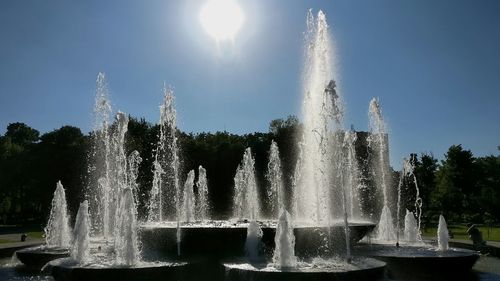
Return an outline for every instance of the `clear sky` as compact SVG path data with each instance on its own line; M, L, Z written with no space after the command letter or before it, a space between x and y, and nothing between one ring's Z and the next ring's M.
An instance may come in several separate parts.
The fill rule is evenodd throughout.
M426 0L410 1L388 0L341 1L253 0L239 1L246 19L234 42L217 45L200 25L199 12L204 0L167 1L163 0L70 1L64 0L2 0L0 4L0 134L11 122L24 122L44 133L65 125L79 126L85 133L90 130L96 76L100 70L107 74L113 107L151 122L158 122L163 81L173 86L176 91L179 126L183 131L194 132L226 130L237 134L268 130L270 120L300 114L303 36L308 8L321 9L326 13L337 51L340 84L347 110L346 121L358 130L367 130L368 123L367 110L371 97L378 96L390 130L391 161L394 166L400 166L401 158L411 152L431 152L440 159L451 144L461 144L476 155L498 154L497 147L500 143L500 1Z

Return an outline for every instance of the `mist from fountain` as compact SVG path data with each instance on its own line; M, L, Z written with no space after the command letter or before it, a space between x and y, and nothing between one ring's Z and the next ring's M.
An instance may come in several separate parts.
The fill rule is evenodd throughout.
M51 205L51 209L49 219L46 227L44 228L46 245L49 247L55 247L68 248L71 244L72 237L68 211L67 206L65 191L61 182L62 181L58 181L56 185L56 190L55 190Z
M383 118L381 107L377 98L373 98L370 102L368 116L369 114L369 122L370 134L368 140L368 145L373 153L374 160L372 163L372 170L375 174L377 188L382 192L383 198L383 206L379 222L376 230L377 236L377 240L389 242L397 240L397 230L395 229L389 204L390 189L391 185L389 176L390 176L388 161L387 127Z
M272 218L281 217L280 213L279 213L281 206L285 206L285 193L283 179L283 175L281 167L281 163L278 146L276 142L272 140L269 152L269 159L268 163L267 168L266 178L269 184L267 191L268 201L270 208L270 213Z
M439 223L437 232L438 248L439 251L447 251L449 248L449 234L446 221L442 215L440 215L439 218Z
M241 164L238 166L234 180L234 181L233 216L241 220L246 219L253 221L261 218L261 206L257 188L257 185L255 177L255 163L250 146L245 150Z
M209 219L209 215L210 207L208 195L208 189L207 172L205 168L200 165L198 168L198 179L196 183L198 198L198 204L197 211L198 209L197 215L200 220L204 221Z
M195 174L194 170L190 170L188 174L186 180L184 184L182 209L181 210L181 220L188 223L194 221L195 213L195 202L194 189L193 191L194 186L194 182Z
M87 199L80 204L77 214L74 227L74 240L71 247L70 254L71 258L79 264L83 265L88 263L91 261L90 248L90 236L90 222L88 210L89 209Z
M279 269L288 268L295 268L297 265L297 258L295 255L295 238L293 230L294 230L291 220L291 216L281 204L281 209L275 236L275 247L273 255L273 266Z

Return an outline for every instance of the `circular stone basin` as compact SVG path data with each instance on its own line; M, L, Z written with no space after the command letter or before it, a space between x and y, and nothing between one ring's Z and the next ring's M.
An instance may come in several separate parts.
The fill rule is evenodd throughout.
M181 241L181 258L206 257L221 259L243 256L248 222L242 221L209 221L207 222L182 223L180 227ZM331 237L330 241L334 244L336 249L344 249L345 235L343 223L339 222L334 223L330 226L316 226L308 224L296 224L294 231L296 239L296 255L302 258L314 257L320 255L319 249L324 249L326 237ZM177 222L166 222L142 224L140 232L143 250L146 259L155 259L163 257L177 258ZM262 240L264 255L271 256L274 249L274 237L276 230L276 221L259 221L263 232ZM374 228L375 224L368 222L349 222L351 244L355 244Z
M438 280L447 279L453 277L460 277L469 272L479 257L479 254L475 251L465 249L451 248L446 251L440 251L430 246L402 246L398 248L393 245L360 245L355 247L354 253L358 255L363 255L375 258L386 262L388 271L391 278L407 280Z
M96 280L125 280L129 281L140 280L182 280L187 271L187 263L155 262L142 262L134 266L105 265L101 263L82 265L76 264L71 258L66 258L53 261L49 264L51 273L55 280L59 281Z
M46 264L51 261L56 259L68 257L69 255L69 251L67 248L51 247L44 245L42 246L34 247L18 250L15 254L18 259L26 266L33 269L40 269Z
M299 262L297 268L290 268L278 269L268 264L251 264L247 263L233 264L224 264L226 275L226 280L250 280L254 281L267 280L282 280L286 281L303 280L355 280L359 281L364 280L380 280L384 278L385 270L385 263L371 258L354 258L350 264L343 262L339 262L328 260L317 259L310 263Z

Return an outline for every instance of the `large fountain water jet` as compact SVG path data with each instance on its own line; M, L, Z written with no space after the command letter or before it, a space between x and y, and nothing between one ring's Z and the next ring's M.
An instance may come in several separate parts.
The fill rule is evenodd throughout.
M51 205L51 209L49 219L46 227L44 228L46 244L49 247L55 247L68 248L71 244L72 237L71 230L72 232L69 222L69 217L67 209L66 197L62 182L58 180L52 201Z
M417 222L413 213L408 210L406 210L405 220L404 231L404 240L406 243L413 244L423 241L421 239L419 230Z
M397 231L394 226L394 222L389 204L391 183L390 182L390 172L388 162L388 153L387 132L386 125L384 121L381 108L378 99L374 98L370 101L369 110L369 119L370 135L368 140L368 144L373 154L374 160L372 163L372 169L376 176L378 189L382 192L383 198L383 206L377 228L377 240L388 242L396 241L397 237Z
M296 207L295 216L298 221L313 221L317 224L327 224L331 219L331 203L332 171L331 167L332 159L335 149L332 145L332 133L341 129L343 107L340 98L335 89L335 83L331 80L333 76L332 61L333 52L325 15L321 10L315 20L310 10L307 19L306 46L306 65L304 73L304 96L302 109L303 129L300 144L300 153L297 170L294 200Z
M121 191L121 195L119 209L119 216L117 222L117 229L114 246L115 250L115 264L120 265L132 266L137 264L140 260L139 243L137 233L137 222L136 205L132 189L130 188L126 188Z

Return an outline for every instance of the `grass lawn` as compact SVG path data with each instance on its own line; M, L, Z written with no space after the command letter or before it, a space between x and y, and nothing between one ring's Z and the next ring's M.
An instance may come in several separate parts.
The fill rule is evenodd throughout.
M495 241L500 241L500 227L492 227L488 232L488 227L484 226L480 226L476 228L478 228L482 234L484 240ZM464 225L449 225L448 228L450 234L453 234L453 239L469 240L468 234L466 233L467 227ZM426 237L436 237L437 227L430 227L432 228L427 228L423 230L422 235Z

